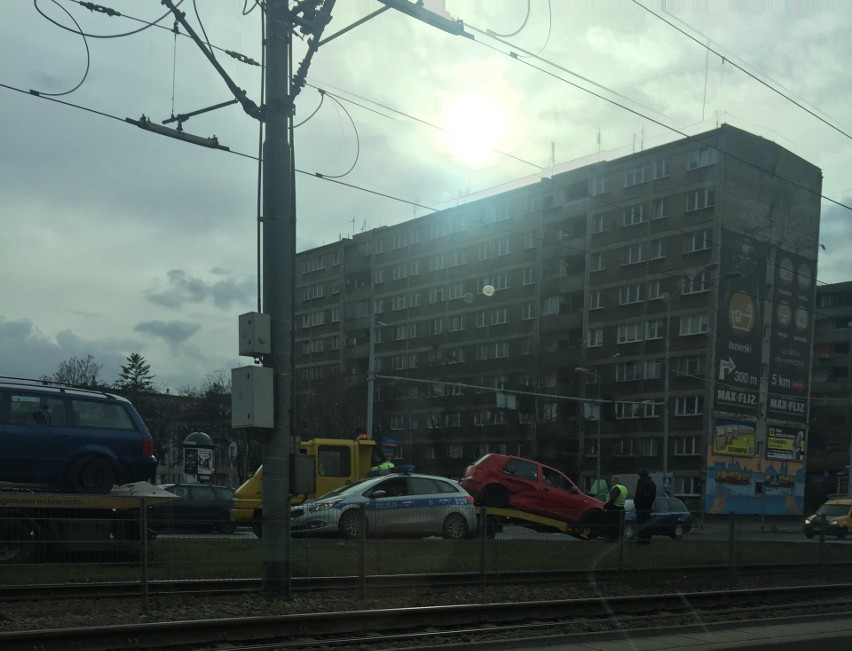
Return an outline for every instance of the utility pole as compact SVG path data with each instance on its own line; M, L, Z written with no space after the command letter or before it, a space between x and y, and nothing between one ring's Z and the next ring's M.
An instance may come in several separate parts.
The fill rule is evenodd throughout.
M295 272L295 229L293 169L293 154L290 132L292 113L290 57L292 46L292 23L286 0L266 0L267 26L265 82L266 100L264 108L265 134L262 169L263 311L270 316L272 351L264 360L264 365L273 368L274 428L263 431L262 452L264 468L262 482L263 506L263 589L267 595L289 598L291 587L289 512L290 476L290 447L293 430L293 338L292 331Z

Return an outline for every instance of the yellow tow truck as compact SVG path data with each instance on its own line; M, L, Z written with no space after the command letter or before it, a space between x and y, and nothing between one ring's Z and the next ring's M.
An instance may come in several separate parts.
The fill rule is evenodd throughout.
M327 438L317 438L300 442L298 454L308 456L313 460L314 476L314 491L290 495L291 503L296 504L324 494L338 487L369 476L376 441L365 437L360 437L354 440ZM262 536L262 465L253 475L236 490L234 497L234 505L230 512L230 519L238 525L250 525L258 538Z

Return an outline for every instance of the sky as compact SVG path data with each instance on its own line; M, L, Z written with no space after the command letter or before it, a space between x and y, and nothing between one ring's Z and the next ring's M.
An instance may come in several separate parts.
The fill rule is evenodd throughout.
M297 250L301 251L376 227L395 224L579 166L620 156L729 124L771 140L823 169L823 191L819 283L851 281L852 207L852 2L661 0L428 0L426 6L461 20L471 38L452 35L390 9L321 45L311 61L306 85L296 100ZM251 362L238 356L237 315L257 309L258 123L235 104L195 115L182 125L186 133L217 140L231 151L204 148L143 130L125 120L147 117L156 123L232 100L228 87L192 39L174 33L172 16L144 30L167 12L158 0L102 0L123 17L90 10L71 0L6 0L0 36L0 375L35 378L53 374L64 359L94 357L104 382L114 382L131 352L145 356L158 387L175 392L203 386L207 377ZM207 39L223 69L256 104L261 102L261 68L244 61L262 62L260 9L240 0L184 0L180 7L195 30ZM339 0L322 37L328 38L384 6L376 0ZM301 38L294 47L294 68L307 51Z

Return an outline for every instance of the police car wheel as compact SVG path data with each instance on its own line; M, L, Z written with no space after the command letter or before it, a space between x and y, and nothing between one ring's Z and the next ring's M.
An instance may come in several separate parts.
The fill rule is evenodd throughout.
M458 539L467 538L469 534L468 524L463 516L457 513L453 513L448 515L443 524L443 537L447 539Z
M677 524L674 528L671 537L673 539L682 539L684 535L684 528L682 524Z
M339 532L346 538L353 539L361 537L361 529L362 525L361 520L361 514L356 510L349 510L342 514L339 521Z

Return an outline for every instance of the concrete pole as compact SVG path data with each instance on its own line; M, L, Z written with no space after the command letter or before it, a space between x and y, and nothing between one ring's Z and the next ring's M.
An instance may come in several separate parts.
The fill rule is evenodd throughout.
M274 429L263 431L263 554L263 588L266 595L289 598L291 587L289 512L290 448L293 431L293 301L295 274L295 209L290 131L291 119L290 77L291 23L286 0L266 0L267 29L265 81L266 95L265 116L265 140L263 146L263 240L262 251L263 309L271 318L272 353L262 361L273 370Z

